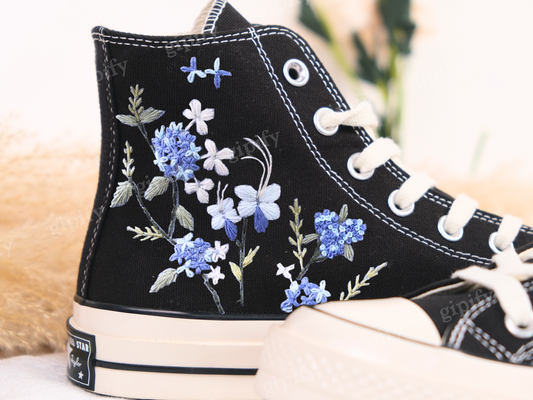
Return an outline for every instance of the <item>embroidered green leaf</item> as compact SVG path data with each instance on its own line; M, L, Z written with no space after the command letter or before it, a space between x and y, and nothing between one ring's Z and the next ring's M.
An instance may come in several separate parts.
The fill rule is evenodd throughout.
M137 227L133 228L132 228L128 226L127 231L133 232L137 234L132 238L134 239L141 238L140 241L150 240L153 241L164 237L162 233L155 227L154 226L150 227L146 227L146 232L142 231L143 230Z
M141 123L146 124L154 121L160 118L165 112L165 111L153 109L152 107L149 108L140 112L139 117Z
M292 232L296 232L297 230L295 223L293 221L289 221L291 229L294 231Z
M235 263L231 262L230 263L231 270L236 279L240 282L242 281L242 276L240 268Z
M160 273L155 283L151 286L150 291L150 293L154 293L176 281L177 275L177 270L173 268L169 268Z
M303 244L308 244L315 240L317 240L319 237L319 235L315 233L311 234L309 234L305 236L303 240Z
M194 219L192 215L181 205L180 204L176 211L176 217L179 223L182 227L191 231L195 230L194 229Z
M243 268L247 266L253 262L253 258L254 258L260 247L261 246L257 246L254 250L250 250L248 254L245 258L243 262Z
M297 242L291 237L288 238L290 243L291 244L294 246L298 246Z
M357 275L354 286L352 288L351 280L348 284L348 292L347 296L343 291L340 296L340 300L348 300L354 297L360 293L360 289L365 286L369 286L368 281L372 278L378 275L379 271L387 266L389 264L386 262L376 267L377 268L371 267L361 282L360 281L360 277L361 276Z
M352 246L348 244L344 244L344 257L351 262L353 261L354 257L354 251Z
M150 184L144 195L145 199L151 201L155 197L163 194L167 191L170 180L166 177L159 176L154 178L150 183Z
M116 118L121 122L126 125L130 126L135 127L139 126L140 123L139 122L134 116L128 115L117 115Z
M340 213L339 214L339 224L342 224L347 219L348 215L348 206L345 204L344 204L341 209Z
M111 203L112 208L121 206L125 204L133 194L133 185L129 181L125 181L118 184Z

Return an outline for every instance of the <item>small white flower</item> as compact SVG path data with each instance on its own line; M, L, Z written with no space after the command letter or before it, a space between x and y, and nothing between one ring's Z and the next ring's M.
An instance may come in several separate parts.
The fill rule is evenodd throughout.
M226 255L229 250L229 244L226 244L221 246L221 242L219 241L215 241L215 246L212 250L211 256L212 262L217 262L218 260L219 259L224 260L226 259Z
M232 198L224 199L224 193L228 186L227 184L221 194L220 192L221 184L219 181L217 192L217 204L208 206L207 209L207 213L213 217L211 223L212 229L217 230L224 228L230 240L236 240L237 229L235 224L243 219L239 216L234 208L234 202Z
M189 183L185 183L185 192L188 194L196 193L198 199L200 203L207 204L209 201L209 196L208 191L214 188L214 183L210 178L205 179L200 182L195 178L195 182Z
M231 160L234 156L234 152L228 148L225 148L219 151L218 150L214 142L210 139L206 139L205 144L208 153L202 156L202 159L206 159L203 166L206 170L215 170L218 175L225 176L229 175L229 171L225 164L221 160Z
M181 246L181 251L184 252L186 248L194 248L194 242L192 241L193 235L193 233L188 234L182 238L180 238L176 239L176 247Z
M211 272L207 274L208 279L212 279L214 285L218 284L219 279L224 279L226 275L220 272L220 268L218 265L215 270L211 265Z
M206 135L208 132L208 128L206 122L212 120L214 117L214 109L206 109L202 111L201 104L198 100L194 99L188 105L192 108L183 111L183 115L187 118L192 120L191 121L184 130L188 131L195 123L197 131L200 135Z
M286 278L290 280L292 283L292 276L290 273L290 271L294 269L294 264L287 266L289 267L285 267L280 263L277 264L278 270L276 276L282 275Z

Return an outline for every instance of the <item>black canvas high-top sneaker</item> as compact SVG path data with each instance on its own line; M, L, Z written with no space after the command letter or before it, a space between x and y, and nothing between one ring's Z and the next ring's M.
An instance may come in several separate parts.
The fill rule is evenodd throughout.
M319 60L303 39L284 27L251 25L224 0L210 3L198 30L189 36L159 37L128 34L99 27L94 29L102 123L102 145L100 178L95 201L95 218L91 221L81 261L73 316L69 321L69 378L79 386L102 394L149 399L194 398L253 398L253 378L266 331L298 307L331 301L417 295L432 289L435 283L470 265L489 266L494 252L512 245L524 249L533 238L533 231L513 217L502 218L477 210L475 202L462 195L455 199L434 188L429 177L408 174L391 160L399 150L391 140L374 140L366 127L376 126L376 118L367 102L349 107Z

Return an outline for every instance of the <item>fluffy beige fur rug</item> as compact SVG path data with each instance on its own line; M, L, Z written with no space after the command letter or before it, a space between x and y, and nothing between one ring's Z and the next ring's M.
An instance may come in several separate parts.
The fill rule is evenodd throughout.
M1 173L0 208L0 358L21 354L34 354L50 351L64 350L66 341L65 321L70 316L78 265L86 229L91 212L96 185L99 156L95 150L89 153L83 143L44 149L34 148L28 156L15 156L19 152L12 150L18 146L27 150L33 140L0 124L0 168ZM479 200L481 208L501 214L510 213L522 217L526 223L533 224L533 184L509 180L507 176L496 177L479 181L445 182L439 186L453 194L463 192Z

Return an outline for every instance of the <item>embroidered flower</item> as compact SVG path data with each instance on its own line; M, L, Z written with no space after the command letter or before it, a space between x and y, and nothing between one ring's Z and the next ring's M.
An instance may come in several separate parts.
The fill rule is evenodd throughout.
M214 82L216 89L220 88L221 77L224 76L232 76L231 72L225 71L220 69L220 58L217 58L214 63L214 68L212 69L207 69L205 70L205 74L213 74L214 76Z
M181 69L182 72L189 72L187 79L189 83L193 83L196 75L200 77L201 78L205 78L206 74L202 71L201 70L197 70L196 61L196 57L192 57L190 61L190 67L183 66Z
M185 183L185 192L188 194L196 193L199 202L205 204L209 203L209 196L208 191L214 188L214 183L210 178L205 179L200 182L195 177L194 182L190 183Z
M288 313L293 311L293 307L296 308L302 305L306 305L311 306L327 302L327 298L331 296L331 293L325 289L326 281L324 280L320 281L320 286L310 282L307 277L304 277L299 285L297 281L292 281L290 287L285 292L287 298L280 306L283 311ZM301 302L298 301L298 296L302 295L302 290L304 295L301 296Z
M214 117L214 109L209 108L202 111L200 101L194 99L189 103L190 109L183 111L183 116L191 120L191 121L184 130L188 131L192 126L192 125L196 124L196 130L200 135L204 135L208 134L208 128L206 122L212 120Z
M301 305L298 301L298 296L302 293L297 282L293 281L288 289L285 290L285 293L288 299L281 303L281 308L283 312L289 313L293 311L293 307L298 307Z
M286 278L290 280L292 283L292 276L290 273L290 271L294 269L294 264L287 266L289 267L285 267L280 263L277 264L278 270L276 276L282 275Z
M192 269L196 274L200 274L204 270L210 270L210 267L207 263L210 258L211 250L211 245L200 238L197 238L192 242L192 233L190 233L182 238L176 240L176 244L174 248L175 252L170 258L170 261L177 261L181 264L182 262L186 263L177 269L179 273L181 268L181 270L187 270ZM191 277L188 272L187 276Z
M203 166L205 170L213 170L214 167L216 173L221 176L225 176L229 175L229 171L225 164L221 160L231 160L234 156L234 152L228 148L225 148L219 151L218 150L214 142L210 139L206 139L205 144L206 149L209 153L202 155L202 159L205 159Z
M232 198L224 199L224 193L227 188L227 184L221 194L220 193L221 185L219 181L217 192L217 205L210 205L207 209L208 214L213 217L211 223L212 229L217 230L224 228L229 239L233 241L236 239L237 233L237 228L235 224L242 220L241 216L239 216L234 208L234 202Z
M235 193L241 200L238 206L238 210L241 217L245 218L254 215L254 227L258 233L265 232L269 221L278 219L280 215L280 210L275 201L279 199L282 190L278 184L274 184L268 185L272 171L272 156L262 139L258 137L258 141L262 144L262 148L253 140L246 138L245 139L259 150L265 159L265 163L255 157L247 156L241 159L252 159L257 161L263 166L263 173L259 185L259 189L255 190L252 186L246 185L240 185L235 188Z
M221 242L219 241L215 241L215 246L216 247L212 248L211 258L213 262L217 262L218 260L219 259L224 260L226 259L226 255L229 250L229 244L226 244L221 246Z
M323 256L331 259L339 255L344 255L345 245L349 245L363 240L363 236L366 230L366 226L361 219L354 220L352 219L347 219L343 222L339 224L339 216L334 212L325 209L324 212L315 214L315 227L316 233L320 235L320 251Z
M182 129L182 123L176 124L173 122L166 128L163 126L155 132L155 137L151 140L154 146L156 158L154 162L164 174L167 177L174 177L179 180L186 182L194 177L194 172L200 169L196 162L200 159L199 152L202 147L197 147L194 142L196 138L187 131Z
M212 280L214 285L217 285L219 280L220 279L224 279L226 275L220 272L220 268L218 265L214 270L212 266L211 268L211 272L207 274L207 277Z

